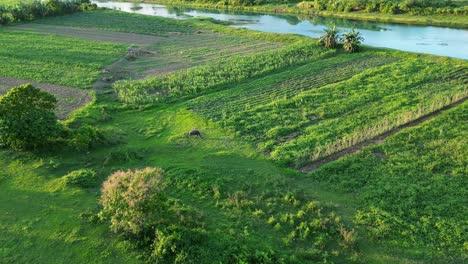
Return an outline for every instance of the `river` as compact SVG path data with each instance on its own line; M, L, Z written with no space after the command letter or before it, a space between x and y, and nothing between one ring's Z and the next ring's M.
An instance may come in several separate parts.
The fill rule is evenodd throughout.
M335 24L342 32L355 28L360 31L365 39L364 44L375 47L381 47L414 52L468 59L468 30L439 27L386 23L362 21L348 19L303 15L262 14L250 12L219 10L166 6L157 4L99 1L93 0L99 6L134 13L178 19L186 19L194 17L207 17L219 20L234 22L233 27L241 27L265 32L288 33L293 33L315 38L319 37L327 25Z

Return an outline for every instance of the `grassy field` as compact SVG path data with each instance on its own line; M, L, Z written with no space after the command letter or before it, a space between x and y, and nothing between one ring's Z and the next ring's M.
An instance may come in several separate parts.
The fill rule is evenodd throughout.
M381 144L330 163L306 175L296 169L341 149L347 148L467 97L467 61L367 48L356 54L346 54L333 50L325 50L306 38L229 29L206 21L182 21L100 10L40 20L0 30L0 57L9 59L0 63L0 92L4 93L11 83L22 79L45 83L43 89L62 93L76 99L84 95L57 84L78 88L97 88L96 99L63 123L71 128L91 126L106 132L107 142L84 151L61 148L43 152L19 152L0 148L0 258L2 263L145 263L158 247L109 231L109 222L98 220L100 183L115 171L159 166L167 171L167 194L175 212L196 220L190 231L197 235L165 252L171 263L458 263L467 256L463 245L466 213L464 184L467 176L466 102L416 127L402 130ZM66 184L65 174L83 168L95 170L100 181L88 189ZM113 80L130 79L117 85L135 85L132 96L145 99L147 95L157 99L124 103L110 87ZM127 60L123 57L133 40L141 41L133 44L150 53ZM194 220L179 218L172 227L185 228ZM186 136L188 131L197 128L204 138ZM70 103L67 115L76 108ZM146 80L130 80L156 75ZM171 229L158 225L165 233ZM102 86L102 78L110 79Z
M437 15L439 14L427 15L392 14L357 12L340 12L312 9L297 8L296 3L284 3L270 4L266 3L242 6L243 5L230 5L226 6L224 2L212 3L204 1L167 0L115 0L120 2L153 3L179 6L216 9L224 9L243 11L269 13L316 15L326 17L333 17L366 21L386 22L393 23L411 24L428 25L458 28L468 28L468 20L466 16L460 15ZM465 0L451 2L460 2L457 6L462 7L468 5Z
M468 173L467 123L468 103L465 103L420 126L403 131L389 138L381 145L369 147L357 155L349 156L338 161L324 166L309 176L325 183L332 189L354 194L360 205L354 220L358 225L362 225L368 232L371 239L375 241L384 241L390 247L432 247L433 251L414 250L414 254L421 258L444 255L449 256L447 262L462 263L466 255L466 235L465 231L466 225L466 177Z

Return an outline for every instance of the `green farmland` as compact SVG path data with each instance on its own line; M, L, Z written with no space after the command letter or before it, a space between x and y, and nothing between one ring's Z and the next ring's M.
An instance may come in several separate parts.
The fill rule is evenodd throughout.
M233 28L211 19L177 20L98 9L0 26L0 132L4 130L5 103L17 86L28 83L56 97L59 133L41 148L19 149L9 146L0 139L0 263L278 263L463 263L468 258L466 236L467 223L468 129L468 64L465 60L374 48L363 46L356 54L323 47L316 40L296 35L265 33ZM149 172L154 172L145 182L132 181L131 176ZM201 133L200 137L187 135L194 128ZM122 201L114 195L125 191Z

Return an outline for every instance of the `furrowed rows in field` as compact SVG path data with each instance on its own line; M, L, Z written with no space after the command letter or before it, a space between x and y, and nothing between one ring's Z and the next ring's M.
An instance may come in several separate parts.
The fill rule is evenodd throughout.
M467 97L468 70L464 68L455 68L418 59L411 59L394 63L394 58L362 55L343 59L330 59L300 67L294 70L267 77L212 95L204 96L188 102L188 106L202 115L216 121L256 144L260 151L270 153L272 158L291 165L300 166L383 133ZM312 77L301 77L314 72Z
M261 81L255 82L224 97L200 104L194 103L194 110L206 117L216 119L227 116L231 113L252 109L258 106L270 103L280 99L290 98L301 92L338 82L348 79L354 75L366 69L376 67L396 61L396 58L377 56L362 56L358 56L346 58L345 60L334 58L318 62L311 63L289 73L287 79L276 79L271 82L266 83Z

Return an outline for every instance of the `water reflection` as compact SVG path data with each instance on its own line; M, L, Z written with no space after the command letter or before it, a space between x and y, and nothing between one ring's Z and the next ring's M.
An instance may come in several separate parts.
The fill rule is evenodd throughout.
M102 1L93 1L100 6L135 13L179 19L186 19L194 17L206 17L234 23L233 27L242 27L265 32L288 33L294 33L316 38L322 34L322 30L327 26L335 24L342 32L356 27L366 39L365 44L370 46L381 47L446 56L468 59L468 30L423 26L418 26L361 21L349 19L301 15L266 15L257 13L226 10L219 10L177 7L167 7L163 5L143 3L139 4L122 2Z

